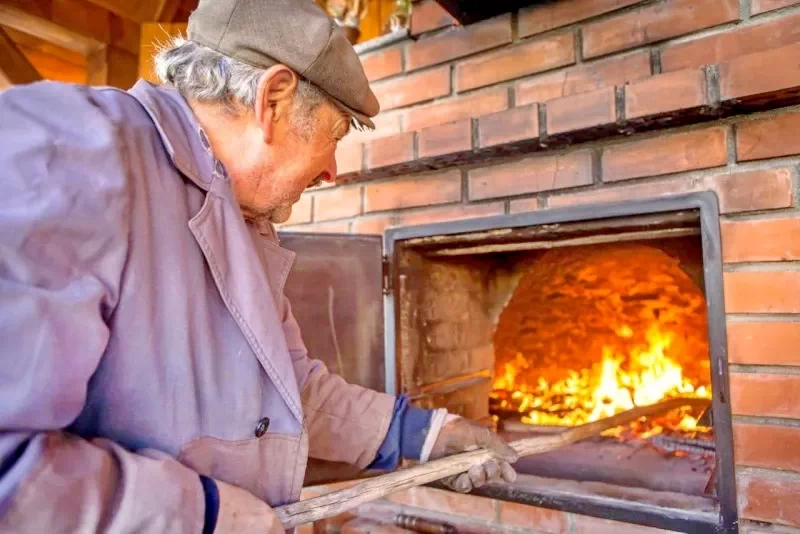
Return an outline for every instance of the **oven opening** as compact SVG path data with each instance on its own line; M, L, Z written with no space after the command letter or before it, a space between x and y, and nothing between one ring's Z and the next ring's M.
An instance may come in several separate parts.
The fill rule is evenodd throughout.
M486 496L602 516L626 517L633 522L680 529L719 524L720 508L717 492L717 447L730 447L730 438L717 439L712 408L714 400L700 220L698 211L689 211L415 238L397 242L396 310L398 383L420 407L441 407L491 426L510 440L556 432L632 409L676 398L693 399L690 406L667 411L554 451L521 459L515 466L521 477L513 485L499 484L480 491Z

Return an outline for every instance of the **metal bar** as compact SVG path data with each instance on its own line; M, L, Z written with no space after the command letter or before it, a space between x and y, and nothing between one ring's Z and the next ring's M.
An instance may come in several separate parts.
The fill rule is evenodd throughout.
M701 232L706 304L707 308L713 401L712 406L716 452L717 496L720 506L721 532L727 534L738 533L738 514L734 460L733 435L729 383L725 308L718 198L715 194L707 193L698 199L701 205Z
M632 501L587 495L578 495L556 491L551 491L544 487L537 491L521 490L509 484L493 484L472 490L470 494L486 497L502 501L526 504L538 507L544 507L567 512L601 518L687 533L707 534L711 532L718 532L718 517L712 513L663 507ZM434 483L429 486L441 489L449 489L441 483Z
M505 243L468 247L439 249L428 254L432 256L455 256L484 254L505 252L550 249L573 246L633 241L647 239L677 237L699 235L699 229L693 228L675 228L669 229L646 231L638 231L615 234L601 235L596 235L552 241L541 241L514 243Z
M667 451L682 451L695 454L715 454L715 446L713 442L706 440L702 440L659 435L649 438L649 441L658 448Z
M484 369L479 371L442 380L421 386L417 390L410 394L410 400L416 400L442 394L449 393L470 387L490 380L491 376L491 369Z

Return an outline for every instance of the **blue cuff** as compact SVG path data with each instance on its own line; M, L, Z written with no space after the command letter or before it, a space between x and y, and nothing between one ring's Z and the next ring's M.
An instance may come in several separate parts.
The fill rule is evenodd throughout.
M401 458L419 460L421 453L430 425L432 411L416 408L409 405L408 397L402 395L396 399L391 423L384 441L380 447L375 459L367 468L371 469L390 470L397 467Z
M219 509L219 496L217 484L213 479L200 474L200 480L202 484L205 496L205 513L203 534L213 534L215 530L217 522Z

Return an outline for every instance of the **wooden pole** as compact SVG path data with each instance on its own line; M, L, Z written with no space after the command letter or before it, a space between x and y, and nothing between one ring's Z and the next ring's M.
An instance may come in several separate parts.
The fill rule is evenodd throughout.
M284 527L288 529L307 523L335 516L365 503L384 497L393 493L422 485L465 472L471 467L483 463L493 457L485 448L446 457L407 469L375 477L345 489L307 500L279 507L276 511ZM646 406L638 407L604 419L572 428L557 434L522 439L509 443L521 457L546 452L599 434L615 427L625 425L644 417L650 417L685 406L704 407L711 401L704 399L677 398Z

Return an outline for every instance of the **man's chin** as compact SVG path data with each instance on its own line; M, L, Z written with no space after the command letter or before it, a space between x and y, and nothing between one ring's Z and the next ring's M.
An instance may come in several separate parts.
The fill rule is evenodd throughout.
M274 224L280 224L284 223L290 219L292 211L292 204L285 204L287 205L282 205L276 208L269 213L267 217L270 222Z

